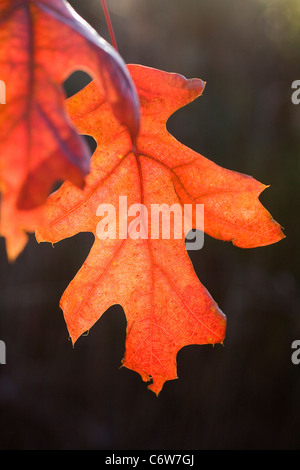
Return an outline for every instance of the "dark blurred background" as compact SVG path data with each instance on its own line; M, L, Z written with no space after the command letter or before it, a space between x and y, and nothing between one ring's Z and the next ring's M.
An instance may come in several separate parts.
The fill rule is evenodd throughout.
M108 0L119 51L127 63L138 63L205 80L207 84L203 96L171 117L167 126L177 139L224 167L249 174L270 187L261 195L261 201L285 230L286 238L275 245L246 251L206 236L203 250L189 253L199 277L227 316L228 324L224 346L188 346L178 353L178 380L167 382L158 398L148 390L139 375L120 366L123 357L126 324L122 307L111 307L86 336L81 337L73 350L58 303L61 295L89 252L93 240L90 235L81 234L56 245L37 244L33 235L25 250L13 265L7 264L3 238L0 242L0 339L6 342L8 364L0 366L0 449L103 449L107 450L130 449L300 449L300 367L291 362L292 342L300 338L299 197L300 107L291 103L292 82L300 78L300 2L295 0ZM99 0L75 0L70 3L104 38L110 40ZM65 86L71 93L84 82L85 77L77 73Z

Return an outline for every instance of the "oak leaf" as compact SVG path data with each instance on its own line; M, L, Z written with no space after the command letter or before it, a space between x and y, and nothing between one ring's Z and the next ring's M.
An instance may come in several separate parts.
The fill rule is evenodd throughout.
M265 186L251 177L222 168L209 160L178 142L166 129L166 123L170 115L199 96L206 85L199 79L188 80L181 76L138 65L129 65L128 67L136 87L141 105L141 125L136 147L133 151L128 133L113 116L103 94L98 92L94 81L67 101L67 107L79 132L93 136L98 144L91 163L91 170L84 192L67 182L48 199L48 223L36 232L37 240L55 243L80 232L93 232L95 241L86 260L64 293L60 303L73 344L86 331L90 329L111 305L119 304L123 307L127 321L126 349L122 365L139 373L144 381L152 381L149 388L158 395L165 381L177 378L176 357L178 351L186 345L223 343L227 319L197 277L186 250L184 237L156 238L149 236L130 236L130 223L126 238L114 237L103 240L98 235L100 216L99 208L119 207L120 197L126 198L128 207L139 203L150 212L154 204L179 205L183 208L189 204L194 208L204 203L204 231L217 239L232 241L236 246L247 248L275 243L283 237L280 227L257 199ZM146 214L140 209L140 229L147 226ZM203 225L193 216L194 228L202 231ZM122 221L117 218L116 227L120 233Z
M84 186L85 176L89 173L90 153L84 140L78 135L66 113L63 86L65 79L74 71L80 69L89 73L105 90L105 96L121 124L127 126L133 140L137 135L139 123L139 105L135 89L125 64L117 52L74 12L68 3L62 0L1 0L0 11L0 80L6 84L6 104L0 104L0 190L2 194L0 220L0 234L6 238L7 253L10 260L15 259L24 247L27 241L26 232L34 232L41 220L43 205L55 182L68 179L80 187Z

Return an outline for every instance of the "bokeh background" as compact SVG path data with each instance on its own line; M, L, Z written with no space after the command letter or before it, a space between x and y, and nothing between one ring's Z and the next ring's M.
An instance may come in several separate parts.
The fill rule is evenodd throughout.
M158 398L150 392L137 374L119 366L123 357L126 325L124 313L120 306L111 307L86 336L81 337L73 350L58 303L60 297L87 255L93 241L90 235L80 234L53 247L48 244L38 245L32 235L25 250L12 266L7 263L3 238L0 242L0 339L6 342L8 364L0 366L0 449L85 449L119 450L124 449L211 449L300 449L300 367L291 362L292 342L300 338L299 197L300 127L300 107L291 102L291 83L300 77L300 2L294 0L108 0L119 51L127 63L138 63L205 80L207 84L203 96L174 115L167 126L180 141L224 167L249 174L271 187L261 195L261 201L285 229L286 239L274 245L246 251L206 236L203 250L189 253L199 277L227 316L228 324L224 346L188 346L178 353L178 380L167 382ZM110 40L99 0L72 0L71 4L104 38ZM79 72L66 83L66 93L73 93L87 78Z

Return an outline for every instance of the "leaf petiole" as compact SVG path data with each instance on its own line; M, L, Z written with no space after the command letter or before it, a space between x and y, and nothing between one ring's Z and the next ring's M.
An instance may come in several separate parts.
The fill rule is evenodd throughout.
M112 44L114 48L118 51L116 40L112 24L109 12L107 6L106 2L105 0L101 0L101 2L105 17L107 25L111 39Z

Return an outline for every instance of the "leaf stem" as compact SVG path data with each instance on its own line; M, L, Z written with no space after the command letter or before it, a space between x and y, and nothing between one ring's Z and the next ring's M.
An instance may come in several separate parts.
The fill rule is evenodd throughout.
M109 12L107 6L106 2L105 0L101 0L101 2L105 17L107 25L111 39L112 44L114 48L118 51L116 40L112 24Z

